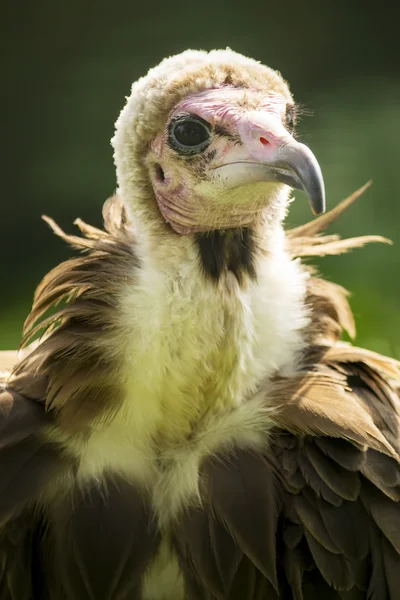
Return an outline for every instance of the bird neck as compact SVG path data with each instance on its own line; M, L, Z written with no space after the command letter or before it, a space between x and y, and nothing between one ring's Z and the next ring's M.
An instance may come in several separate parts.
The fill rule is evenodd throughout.
M285 252L285 235L282 223L285 212L285 206L274 207L274 211L267 209L260 215L258 220L249 226L184 235L177 234L169 225L161 220L159 213L155 219L148 207L138 207L136 202L130 202L131 213L138 253L143 262L148 261L161 270L178 273L183 265L198 265L202 271L205 279L216 284L226 276L230 279L236 278L239 284L245 286L247 281L257 279L257 270L268 256L270 260L279 259Z
M183 235L176 233L169 224L165 222L161 215L146 173L143 169L135 169L135 177L129 176L121 167L118 178L120 185L117 192L124 202L130 214L139 253L144 257L152 257L163 268L170 264L173 269L178 264L195 261L203 266L204 273L216 282L225 272L230 272L243 283L247 276L256 278L256 257L262 255L281 255L285 244L285 237L283 223L290 202L289 197L290 189L283 185L270 199L269 203L257 215L254 222L248 226Z
M204 315L205 320L210 322L229 323L232 328L245 329L249 327L254 330L255 340L263 335L263 349L267 354L263 360L272 364L269 373L287 363L293 363L293 359L302 343L304 329L308 323L307 309L305 303L307 273L298 260L293 260L287 251L285 233L280 223L272 224L266 221L251 228L214 232L189 236L180 236L171 231L168 235L156 235L141 228L137 250L141 267L138 273L138 287L134 290L127 290L125 317L128 325L131 313L136 324L138 305L148 316L143 315L143 327L146 328L150 318L152 322L162 323L166 327L173 323L184 332L184 343L191 343L190 336L194 323L199 323L199 315ZM185 333L183 322L186 318L189 325ZM217 330L210 329L209 336L215 335ZM221 335L225 335L224 331L225 326L221 325ZM252 323L244 324L248 318ZM239 337L235 343L241 345Z

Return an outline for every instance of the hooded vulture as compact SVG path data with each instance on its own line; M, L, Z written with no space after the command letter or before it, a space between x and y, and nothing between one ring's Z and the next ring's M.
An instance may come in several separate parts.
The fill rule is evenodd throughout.
M52 269L37 288L20 351L0 354L0 600L398 600L400 596L400 437L399 362L341 341L343 329L354 335L353 319L343 287L321 279L301 257L338 254L380 238L370 236L344 240L322 232L360 193L305 225L286 231L282 228L292 187L305 191L314 213L324 213L324 184L314 153L294 137L296 106L281 74L229 50L208 52L189 51L167 59L135 83L116 124L113 141L118 191L103 207L104 231L77 220L80 235L67 235L51 219L45 218L55 233L81 253Z

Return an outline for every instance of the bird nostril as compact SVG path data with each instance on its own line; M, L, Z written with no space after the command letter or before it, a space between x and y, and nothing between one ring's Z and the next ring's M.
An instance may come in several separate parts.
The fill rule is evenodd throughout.
M266 146L270 144L270 143L265 137L261 137L259 138L262 145Z

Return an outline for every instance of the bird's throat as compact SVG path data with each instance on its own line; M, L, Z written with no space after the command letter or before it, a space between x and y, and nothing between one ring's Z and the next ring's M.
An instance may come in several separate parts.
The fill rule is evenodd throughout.
M256 245L254 231L250 228L237 228L235 229L222 231L218 230L205 233L200 233L196 234L196 242L202 268L207 278L217 284L224 272L231 272L236 278L240 285L247 279L256 280L256 269L255 265L257 248Z
M237 191L231 192L228 198L222 197L217 201L215 197L206 193L197 194L180 182L179 184L167 193L156 189L155 194L159 209L164 219L177 234L188 235L203 232L218 231L241 228L250 226L257 221L265 208L266 202L262 196L256 199L239 194L239 202L235 197ZM206 185L205 192L209 191Z

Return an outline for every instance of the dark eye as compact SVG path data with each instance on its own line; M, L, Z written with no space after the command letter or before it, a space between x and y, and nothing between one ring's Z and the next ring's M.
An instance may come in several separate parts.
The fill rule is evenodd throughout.
M193 147L202 145L209 137L209 132L205 126L197 121L188 120L180 123L177 123L173 129L173 135L176 141L183 146Z
M202 152L211 142L211 135L209 123L198 117L181 115L173 120L169 126L169 130L168 141L170 146L180 154L191 155Z

